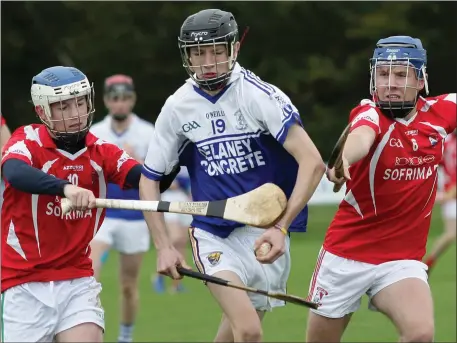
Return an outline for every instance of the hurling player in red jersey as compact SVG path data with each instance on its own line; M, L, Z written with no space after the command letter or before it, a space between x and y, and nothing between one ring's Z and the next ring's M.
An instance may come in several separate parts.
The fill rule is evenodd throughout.
M456 94L447 94L431 98L421 97L428 93L426 66L427 59L421 41L407 36L395 36L379 40L371 60L371 79L370 86L373 100L363 100L350 114L351 129L343 150L344 178L336 179L334 169L327 171L329 180L339 184L346 182L346 194L327 232L310 284L309 299L319 303L319 308L310 312L306 336L307 342L339 342L354 312L359 308L362 296L367 293L370 301L369 307L386 315L397 328L401 342L432 342L434 335L434 323L432 298L427 279L427 266L421 261L424 256L432 209L435 201L437 182L437 169L442 157L445 137L456 128Z
M102 223L105 215L105 210L94 208L94 199L106 197L107 182L115 183L124 188L134 187L138 189L142 166L125 152L116 146L98 138L89 132L94 112L93 99L93 87L83 73L75 68L58 66L45 69L32 79L31 94L36 113L42 123L23 126L15 131L3 150L2 171L6 183L1 219L1 242L2 342L46 341L69 342L103 342L104 313L99 296L101 285L94 279L89 244ZM63 196L71 200L74 210L62 217L59 201Z
M434 267L437 260L456 239L457 213L457 203L456 199L457 189L456 181L457 177L457 131L455 131L445 139L444 155L442 162L442 168L444 179L444 190L439 195L439 199L442 209L442 218L444 222L444 231L435 242L425 261L428 267L428 273L430 274L432 268Z

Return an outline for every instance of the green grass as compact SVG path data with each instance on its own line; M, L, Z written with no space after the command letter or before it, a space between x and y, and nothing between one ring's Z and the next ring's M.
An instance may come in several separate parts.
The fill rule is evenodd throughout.
M140 308L135 325L134 341L191 342L212 342L220 320L221 312L204 285L194 279L184 279L186 293L176 295L166 294L158 295L153 292L150 281L150 275L155 269L155 255L152 250L145 259L141 273L140 288ZM335 206L310 207L309 233L305 234L296 234L292 236L291 252L292 256L292 270L288 285L288 292L295 295L306 296L310 279L318 252L328 225L335 211ZM435 340L442 342L456 342L456 252L454 244L439 261L430 279L435 305L436 333ZM303 342L308 310L291 304L267 314L264 323L264 341ZM394 327L382 314L367 310L367 299L365 298L361 308L354 316L343 338L347 342L397 342L397 335ZM105 341L116 341L119 327L119 291L117 271L117 253L111 252L108 260L102 271L101 280L103 284L102 302L105 309L106 327ZM440 234L442 227L439 208L434 211L430 236L430 243ZM188 263L193 263L188 250Z

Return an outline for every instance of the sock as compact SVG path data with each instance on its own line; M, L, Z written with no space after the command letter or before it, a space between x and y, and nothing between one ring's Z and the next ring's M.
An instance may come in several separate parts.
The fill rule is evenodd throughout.
M108 249L107 251L105 251L101 257L101 262L102 264L106 263L107 259L108 259L109 251Z
M118 338L118 342L132 342L132 336L133 328L133 324L121 324Z

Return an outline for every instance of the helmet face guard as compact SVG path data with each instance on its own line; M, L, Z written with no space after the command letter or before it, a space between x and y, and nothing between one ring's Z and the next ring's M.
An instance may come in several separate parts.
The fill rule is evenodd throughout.
M422 47L420 40L404 36L391 37L378 41L377 46L370 61L370 90L373 100L380 109L384 115L393 118L403 118L414 110L421 91L424 90L428 95L428 86L426 76L426 52Z
M228 82L236 62L235 49L235 45L238 40L238 28L234 18L231 13L218 10L204 10L187 18L182 27L178 40L178 44L184 68L191 79L198 84L200 88L210 91L215 91L223 88ZM208 47L215 52L218 45L222 45L226 48L227 60L223 61L219 61L216 54L214 54L214 62L206 64L197 65L192 62L191 49L196 48L198 56L201 53L202 49ZM213 74L203 78L196 75L205 75L205 68L209 68L215 66L216 70Z
M56 119L49 116L44 120L40 116L40 120L45 124L55 137L57 139L69 144L74 144L85 138L92 124L94 112L95 112L94 105L94 97L93 86L91 86L91 92L84 96L87 107L86 111L79 112L79 108L78 104L81 100L81 96L76 95L71 99L64 99L56 101L55 100L49 101L49 105L56 103L60 104L56 107L61 109L65 104L69 104L73 101L78 112L76 116L68 118L64 118L63 114L61 114L60 118ZM79 128L87 117L87 123L82 129L73 130L67 126L67 122L75 120L78 120ZM58 130L55 128L57 123L62 123L64 130Z
M90 85L87 77L76 68L60 67L53 67L44 70L32 79L31 94L33 103L35 107L39 107L43 110L44 116L40 115L38 116L41 122L45 125L55 138L67 144L73 144L85 138L92 124L94 112L94 86ZM64 117L63 110L65 106L75 106L77 114L71 117ZM85 110L80 109L83 99L87 107ZM76 128L72 129L68 123L72 122ZM84 126L81 124L86 121ZM56 110L52 111L51 107Z

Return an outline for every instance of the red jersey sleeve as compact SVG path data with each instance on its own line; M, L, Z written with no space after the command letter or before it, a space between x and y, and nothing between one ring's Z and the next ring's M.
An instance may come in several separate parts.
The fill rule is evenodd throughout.
M0 113L0 127L7 124L6 123L6 122L3 116L2 117Z
M362 100L360 104L351 111L349 118L351 125L350 132L359 127L363 126L367 126L371 128L375 131L377 137L380 132L379 119L379 115L373 102L369 100Z
M108 182L117 184L123 189L127 188L125 184L125 180L128 173L134 166L140 163L134 159L130 156L123 150L113 144L104 142L101 146L101 152L104 157L105 155L105 162L104 166L107 173Z
M442 100L444 109L443 110L443 116L445 119L449 124L448 128L446 128L448 134L449 134L455 130L457 126L457 114L456 97L456 93L451 93L446 95L442 98Z
M423 108L427 109L432 106L433 111L439 115L446 124L444 128L447 134L449 134L455 130L457 125L457 112L456 97L456 93L445 94L431 98L427 98Z
M9 140L5 145L2 150L2 156L1 165L5 162L10 159L18 159L23 161L32 166L34 165L34 157L33 151L34 147L33 140L27 139L27 134L24 127L20 127L14 132Z

